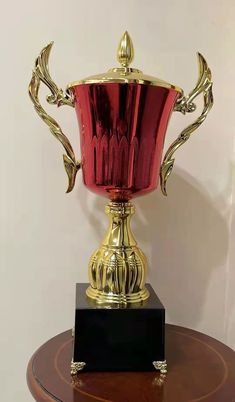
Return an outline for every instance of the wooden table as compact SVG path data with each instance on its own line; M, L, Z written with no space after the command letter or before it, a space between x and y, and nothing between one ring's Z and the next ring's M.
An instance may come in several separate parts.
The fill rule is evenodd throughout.
M166 325L166 352L169 371L165 377L157 372L125 373L121 372L111 373L82 373L73 379L70 375L70 364L72 353L72 343L71 330L58 335L50 340L35 352L29 363L27 373L28 386L36 401L43 402L47 401L54 402L92 402L96 401L111 402L216 402L235 402L235 352L223 344L208 336L192 330L172 325Z

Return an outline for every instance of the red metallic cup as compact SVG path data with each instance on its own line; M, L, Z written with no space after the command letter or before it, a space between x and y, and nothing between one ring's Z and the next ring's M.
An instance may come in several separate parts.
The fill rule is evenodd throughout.
M173 89L141 84L105 83L76 85L70 89L73 94L80 131L83 178L86 186L91 190L102 195L107 196L112 200L119 201L126 201L135 196L147 193L155 189L158 183L164 140L168 122L176 101L179 96L179 92Z
M38 113L65 149L64 162L69 181L68 192L74 188L76 173L82 167L84 183L90 190L108 197L113 201L129 201L132 197L148 193L156 188L160 177L162 190L166 195L166 182L172 170L174 162L173 155L177 148L183 144L205 119L213 103L211 73L204 58L199 53L199 78L195 88L188 96L184 96L182 89L159 79L145 75L141 71L128 67L133 58L133 46L129 35L125 33L121 42L118 53L118 59L122 66L101 74L70 84L65 92L57 86L51 78L48 68L48 60L52 43L43 49L36 61L35 67L29 88L30 96ZM41 82L47 85L51 92L47 99L50 104L63 105L69 105L75 107L79 124L81 143L81 162L77 162L72 146L58 124L43 108L38 98L39 87ZM196 107L193 101L201 92L204 96L204 108L199 118L184 130L173 143L168 150L161 164L165 135L169 119L173 110L179 111L183 113L195 111Z

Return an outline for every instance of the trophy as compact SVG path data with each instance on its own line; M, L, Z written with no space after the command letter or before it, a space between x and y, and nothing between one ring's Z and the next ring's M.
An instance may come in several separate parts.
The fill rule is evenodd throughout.
M124 32L118 48L117 57L120 67L113 68L104 73L73 82L64 91L57 86L49 73L48 62L52 44L47 45L41 52L36 60L29 87L29 93L37 113L64 148L63 162L68 178L68 193L74 188L77 171L82 170L84 184L88 189L109 199L105 211L109 218L109 226L106 235L99 248L93 253L88 264L89 284L77 284L76 299L75 326L73 330L74 349L71 366L71 374L75 376L80 370L91 371L138 371L159 370L164 374L167 370L164 347L165 309L150 284L146 284L147 261L143 252L138 246L130 227L130 220L134 212L132 198L149 193L157 187L159 180L163 195L167 194L166 183L173 169L175 151L184 144L205 119L213 104L211 72L204 57L198 52L199 77L195 88L186 96L181 88L154 77L143 74L140 70L130 67L134 54L133 44L128 32ZM42 82L51 90L46 100L49 104L58 106L67 105L75 108L80 132L81 161L77 160L70 142L56 121L45 110L39 100L39 90ZM196 108L194 101L199 94L203 94L203 110L199 117L179 134L162 158L165 135L169 119L174 110L183 114L194 112Z

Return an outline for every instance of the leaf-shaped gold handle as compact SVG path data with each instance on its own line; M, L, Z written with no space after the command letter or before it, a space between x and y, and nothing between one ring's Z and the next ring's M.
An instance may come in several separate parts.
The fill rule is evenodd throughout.
M195 88L192 90L188 96L181 96L177 102L174 109L175 111L179 111L184 114L193 112L197 108L193 101L199 94L203 93L204 102L204 106L201 115L191 124L183 130L175 141L171 144L166 153L161 166L160 176L161 184L161 188L164 195L167 195L166 187L166 183L172 171L175 160L173 156L176 150L187 141L193 132L203 123L213 104L212 82L211 77L211 72L204 57L198 52L199 72L199 76L198 81Z
M73 190L77 171L81 168L81 163L76 160L74 152L70 142L56 121L49 115L47 113L42 106L39 100L38 95L40 87L40 83L42 82L51 90L51 94L47 96L47 103L59 106L66 105L74 107L73 100L68 93L57 87L57 86L52 79L49 72L48 63L49 57L53 42L50 42L41 52L35 62L35 66L29 86L29 94L37 113L48 126L52 134L60 141L64 148L66 153L63 155L63 159L66 172L68 176L68 184L67 193Z

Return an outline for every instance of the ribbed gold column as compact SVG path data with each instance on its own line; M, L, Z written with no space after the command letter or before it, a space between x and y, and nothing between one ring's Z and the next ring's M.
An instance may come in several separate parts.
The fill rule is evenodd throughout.
M98 303L139 303L149 297L149 293L145 287L147 264L146 258L144 254L139 248L133 236L130 226L130 219L134 212L134 206L128 202L110 202L105 209L106 214L109 216L110 224L106 235L100 247L92 254L89 264L89 277L90 285L86 292L88 297L92 298Z

